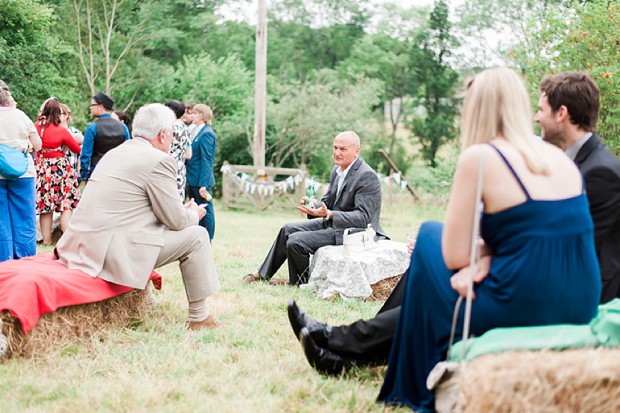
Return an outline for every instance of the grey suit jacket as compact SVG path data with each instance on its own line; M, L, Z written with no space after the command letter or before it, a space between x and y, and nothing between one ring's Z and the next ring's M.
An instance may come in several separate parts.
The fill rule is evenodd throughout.
M326 204L327 208L333 211L332 227L336 233L336 240L339 245L343 243L343 233L346 228L366 228L369 223L377 234L376 239L387 239L386 235L380 224L381 205L382 199L380 182L376 172L359 156L351 167L345 178L340 194L337 194L337 188L336 179L338 166L334 166L330 175L330 188L321 201Z
M616 297L620 297L620 161L600 139L597 135L593 134L589 140L584 144L575 157L575 163L583 176L591 213L594 224L595 244L600 266L602 281L602 291L601 302L606 302Z
M145 288L164 243L165 230L179 230L198 223L198 213L185 208L179 200L176 180L177 164L174 158L156 149L143 139L134 139L125 142L107 153L98 164L85 189L80 202L73 215L68 229L58 242L57 249L59 259L71 268L80 269L92 276L96 276L111 282L136 288Z

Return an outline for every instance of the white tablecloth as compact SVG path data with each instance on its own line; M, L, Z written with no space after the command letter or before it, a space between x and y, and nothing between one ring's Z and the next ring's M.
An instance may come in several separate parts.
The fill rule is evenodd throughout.
M407 250L406 244L387 240L377 241L377 246L371 249L354 253L346 254L343 246L326 246L319 249L313 256L309 271L310 275L308 283L300 286L301 288L313 290L323 298L329 298L337 293L344 298L368 298L372 293L371 285L381 280L401 274L408 268L410 260Z

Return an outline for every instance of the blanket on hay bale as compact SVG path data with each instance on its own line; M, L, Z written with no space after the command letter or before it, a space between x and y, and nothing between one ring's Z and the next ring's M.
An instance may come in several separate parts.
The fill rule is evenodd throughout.
M620 298L609 303L599 306L599 315L587 325L560 325L494 329L477 338L468 340L467 349L463 354L462 341L453 347L449 362L439 363L428 377L428 386L436 388L436 408L439 412L620 412ZM469 362L459 364L462 357Z
M39 353L49 348L50 343L65 342L81 337L88 337L102 328L112 326L123 326L143 317L147 309L145 300L146 292L110 283L77 270L72 270L56 260L51 253L0 263L0 331L5 337L0 336L0 357L21 356ZM150 277L157 289L161 287L161 278L154 270Z

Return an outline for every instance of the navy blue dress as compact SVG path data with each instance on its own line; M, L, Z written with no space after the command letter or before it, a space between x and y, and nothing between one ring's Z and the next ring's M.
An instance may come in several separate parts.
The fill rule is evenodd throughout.
M501 152L495 148L508 166L527 197L526 202L496 213L482 215L480 234L493 251L489 275L475 289L476 299L472 304L471 334L479 336L492 328L570 323L575 324L588 323L596 314L601 291L600 273L594 245L593 225L585 195L559 200L538 200L532 199L516 173ZM421 227L411 261L399 319L391 351L388 369L378 400L390 404L403 404L422 412L434 412L434 393L426 389L426 378L436 363L445 359L448 346L452 317L458 295L450 286L450 277L455 273L447 268L443 260L441 246L442 223L428 222ZM461 308L456 334L456 341L462 336L464 304Z

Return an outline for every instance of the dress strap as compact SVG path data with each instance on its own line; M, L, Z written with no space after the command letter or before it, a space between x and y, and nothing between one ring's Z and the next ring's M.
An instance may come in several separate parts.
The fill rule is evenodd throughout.
M496 146L490 142L487 142L488 145L495 149L509 169L515 178L517 182L521 188L528 199L531 199L529 192L527 190L519 177L510 163L506 158L502 152Z

